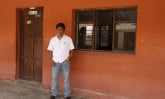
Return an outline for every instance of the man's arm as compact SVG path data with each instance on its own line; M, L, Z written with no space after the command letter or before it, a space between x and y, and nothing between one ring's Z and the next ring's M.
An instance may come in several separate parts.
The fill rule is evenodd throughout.
M68 61L69 61L73 54L73 50L70 50L69 53L69 55L67 59L65 60Z
M52 51L48 50L48 56L51 60L52 58L53 54L52 56Z

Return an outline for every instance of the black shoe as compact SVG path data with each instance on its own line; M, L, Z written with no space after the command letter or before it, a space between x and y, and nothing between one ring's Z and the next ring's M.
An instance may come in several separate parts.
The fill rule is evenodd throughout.
M52 95L51 94L50 99L56 99L56 97Z
M69 96L67 97L64 98L66 99L71 99L71 97Z

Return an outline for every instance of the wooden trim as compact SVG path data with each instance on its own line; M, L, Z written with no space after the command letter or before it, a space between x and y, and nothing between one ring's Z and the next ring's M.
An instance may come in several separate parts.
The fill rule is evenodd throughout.
M18 79L20 76L20 35L19 37L20 33L20 10L18 7L16 10L16 72L15 79Z

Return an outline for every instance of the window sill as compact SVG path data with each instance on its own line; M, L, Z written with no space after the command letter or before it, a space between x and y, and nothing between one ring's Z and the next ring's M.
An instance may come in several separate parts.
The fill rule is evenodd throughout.
M114 53L127 54L131 54L135 55L135 51L124 51L118 50L114 51L106 50L99 50L85 49L76 49L73 51L80 52L97 52L101 53L99 52L104 53Z

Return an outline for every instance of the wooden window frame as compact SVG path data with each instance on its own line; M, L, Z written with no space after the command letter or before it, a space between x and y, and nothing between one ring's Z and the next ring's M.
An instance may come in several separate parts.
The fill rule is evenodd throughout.
M111 8L107 8L101 9L103 8L97 9L73 9L73 26L74 30L73 28L74 32L72 33L75 33L74 39L76 44L76 50L85 51L90 51L105 52L113 52L122 53L135 54L136 50L136 43L137 27L137 7L135 6L131 6L129 7L125 7ZM97 50L96 47L96 42L97 38L96 33L97 35L95 28L96 30L96 26L97 20L96 21L97 14L96 14L98 10L103 10L101 11L108 10L113 10L113 25L112 40L112 50ZM79 24L76 14L77 13L80 11L93 11L94 15L93 22L93 29L94 27L93 32L92 43L92 47L93 48L89 49L78 48L78 32L77 25ZM115 40L116 24L118 23L134 23L136 24L136 28L134 32L135 32L135 40L134 38L135 42L134 45L135 47L133 51L125 51L115 50ZM116 21L115 16L115 11L118 10L128 10L130 9L135 9L136 11L136 19L133 21Z

